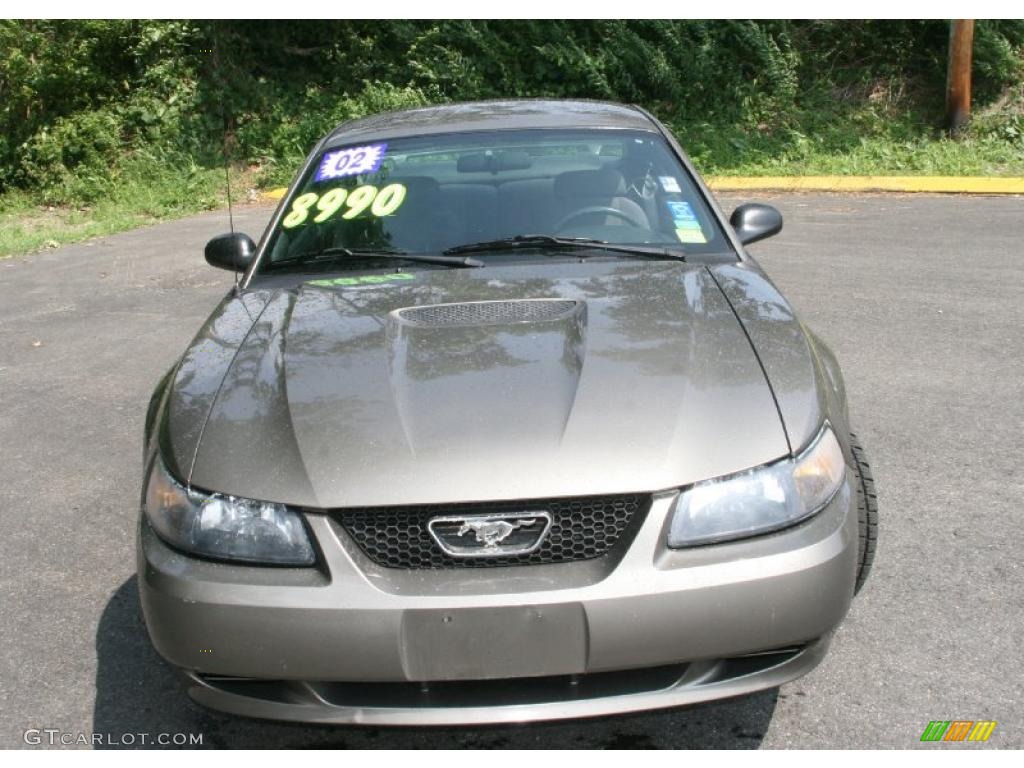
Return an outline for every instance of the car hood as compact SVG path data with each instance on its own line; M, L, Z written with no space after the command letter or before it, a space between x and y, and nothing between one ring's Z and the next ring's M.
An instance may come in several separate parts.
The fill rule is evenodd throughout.
M790 450L776 404L748 338L710 272L704 266L664 262L564 262L475 270L432 270L307 283L285 289L247 292L222 304L186 354L169 394L168 428L178 467L191 467L189 482L202 489L319 508L552 497L666 489L741 470L785 456Z

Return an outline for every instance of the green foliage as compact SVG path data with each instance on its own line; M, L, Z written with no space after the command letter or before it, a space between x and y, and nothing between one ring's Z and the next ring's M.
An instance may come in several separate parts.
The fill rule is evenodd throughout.
M194 181L217 168L226 152L234 164L256 169L255 180L267 184L284 182L317 139L338 122L382 110L454 100L541 96L595 98L640 103L671 124L703 172L870 168L874 172L926 172L945 163L979 172L1021 172L1024 167L1024 21L978 22L975 47L975 123L965 143L944 142L941 132L948 24L941 21L400 21L83 21L0 21L0 191L21 189L50 204L80 204L112 199L128 188L178 188L180 199L200 208Z
M108 192L117 182L117 164L120 159L122 127L118 114L106 109L99 109L57 118L51 126L43 126L22 145L19 173L26 186L34 187L54 193L58 199L92 200Z

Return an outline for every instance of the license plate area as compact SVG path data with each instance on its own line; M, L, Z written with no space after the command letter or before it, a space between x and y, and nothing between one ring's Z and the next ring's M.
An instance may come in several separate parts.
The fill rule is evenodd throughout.
M577 674L585 672L587 649L587 624L582 604L439 610L407 610L403 615L401 636L403 665L408 679L417 681L486 679Z

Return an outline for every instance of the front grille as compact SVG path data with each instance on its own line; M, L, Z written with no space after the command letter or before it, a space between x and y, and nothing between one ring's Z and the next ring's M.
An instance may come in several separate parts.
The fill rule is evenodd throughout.
M651 497L645 494L621 495L443 505L360 508L352 508L334 511L334 516L367 556L380 566L404 569L430 569L545 564L589 560L628 546L649 509ZM552 517L550 530L541 545L531 553L516 556L481 558L454 558L442 551L429 535L427 524L430 519L441 516L496 514L546 510Z
M545 322L563 318L576 308L576 302L571 300L517 300L513 301L492 301L434 305L410 308L397 311L399 318L406 324L424 327L441 327L468 326L526 322Z

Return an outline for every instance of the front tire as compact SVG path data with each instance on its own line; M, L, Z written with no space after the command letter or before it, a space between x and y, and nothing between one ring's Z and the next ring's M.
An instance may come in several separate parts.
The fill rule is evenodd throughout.
M876 553L878 528L878 506L873 477L865 452L856 435L851 433L849 438L855 465L857 502L859 529L859 546L858 567L854 595L860 592L870 573Z

